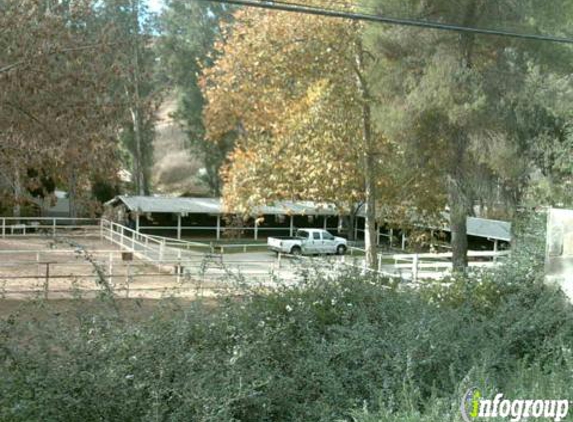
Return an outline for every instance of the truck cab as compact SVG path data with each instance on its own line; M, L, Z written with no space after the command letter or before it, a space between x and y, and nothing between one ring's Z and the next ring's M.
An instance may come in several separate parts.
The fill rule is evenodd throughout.
M298 229L293 237L270 237L267 242L269 249L273 250L277 252L288 253L296 255L303 254L307 255L316 254L336 254L343 255L347 249L347 244L346 239L334 236L327 231L322 229Z

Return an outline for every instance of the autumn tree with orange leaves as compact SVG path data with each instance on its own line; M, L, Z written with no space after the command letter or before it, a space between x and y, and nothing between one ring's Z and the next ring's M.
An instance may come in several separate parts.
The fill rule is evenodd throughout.
M19 215L21 205L30 201L30 190L37 190L42 187L42 181L51 180L51 184L67 187L70 199L72 217L79 210L78 202L88 199L91 181L96 180L114 182L120 165L117 135L122 123L128 119L126 103L122 98L123 91L116 89L119 80L124 77L125 68L121 63L127 47L112 24L97 20L95 2L88 0L78 0L66 2L30 0L7 0L0 3L0 48L3 52L0 63L0 185L4 193L2 203L13 205L14 215Z
M223 172L225 201L230 207L248 212L253 206L281 199L332 202L346 210L358 203L364 203L366 219L365 238L368 265L376 267L375 229L376 219L395 211L409 201L417 200L422 192L431 188L413 181L411 190L398 189L399 184L410 183L399 146L384 137L373 128L370 109L374 100L371 95L367 76L372 60L361 41L362 25L352 22L306 15L246 9L236 12L233 24L227 27L224 39L217 47L219 56L213 67L205 70L202 86L208 104L203 117L211 142L221 142L231 136L237 137L235 148Z

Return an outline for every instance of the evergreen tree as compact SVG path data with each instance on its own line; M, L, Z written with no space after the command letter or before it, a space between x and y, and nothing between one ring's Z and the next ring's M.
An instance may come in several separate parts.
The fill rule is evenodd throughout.
M569 47L537 41L478 35L466 32L455 33L410 27L371 25L366 38L370 49L378 59L371 76L373 89L380 100L374 119L388 137L399 140L417 156L441 161L443 187L448 195L454 269L461 270L467 265L467 236L466 219L477 199L484 194L484 184L495 186L495 192L516 194L527 177L529 166L527 156L541 134L554 138L554 119L544 120L539 118L547 108L533 87L546 89L551 82L552 75L568 72L571 56ZM567 24L572 4L569 0L548 3L534 0L516 2L508 0L498 1L465 0L453 3L445 0L381 1L375 0L372 4L381 14L442 22L470 27L493 28L533 33L546 32L559 33ZM544 77L536 81L532 77L535 71L541 71Z

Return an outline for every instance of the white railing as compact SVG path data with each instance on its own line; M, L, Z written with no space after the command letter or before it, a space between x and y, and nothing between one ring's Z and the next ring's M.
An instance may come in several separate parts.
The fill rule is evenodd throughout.
M76 235L74 232L82 232L77 234L84 236L86 231L96 230L99 225L99 219L85 218L49 217L0 217L0 236L3 238L21 236L43 236L48 235L55 236L60 232L64 231L68 237Z
M452 262L452 252L444 253L393 254L377 254L378 262L378 273L382 275L402 278L414 281L426 278L440 278L451 272L453 267ZM468 251L468 267L495 267L498 263L498 258L509 255L510 251L507 250L503 251ZM365 250L360 248L350 247L349 252L350 256L357 255L365 255ZM364 259L360 264L346 264L352 266L357 266L366 269L366 263Z
M384 270L397 272L404 277L414 281L427 278L440 278L450 273L453 267L452 260L453 252L447 252L445 253L396 254L379 256L379 267ZM468 251L468 267L493 267L497 265L497 261L499 257L507 256L511 251ZM384 260L393 260L394 264L384 264Z
M156 240L165 244L165 246L171 247L182 248L188 250L198 249L205 252L212 251L212 247L210 243L195 242L172 238L161 236L151 235L148 234L144 235ZM141 235L143 233L138 233Z
M139 233L120 224L115 223L105 219L100 220L100 237L109 241L113 244L117 245L120 249L131 252L135 255L156 265L161 265L164 260L172 257L163 240L159 240L145 234Z

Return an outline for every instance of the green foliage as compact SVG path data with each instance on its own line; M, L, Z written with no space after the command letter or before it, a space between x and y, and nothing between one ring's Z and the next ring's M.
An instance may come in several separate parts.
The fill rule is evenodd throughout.
M567 189L558 188L562 181L571 182L570 154L565 153L570 143L566 135L570 120L570 107L562 107L571 101L571 80L568 76L572 56L569 48L556 43L530 42L508 37L492 37L460 32L437 31L399 26L369 25L365 42L377 60L370 74L373 95L385 99L374 106L374 120L386 136L401 143L407 154L423 168L433 167L440 170L445 185L435 188L447 190L455 269L461 270L465 265L466 237L464 221L476 201L491 203L490 208L503 203L508 211L513 211L521 204L530 182L535 186L529 196L548 204L565 203ZM382 14L482 28L519 28L518 33L538 33L540 28L551 28L551 32L567 31L570 24L563 19L563 13L571 9L572 3L568 0L556 1L549 9L543 2L533 1L514 2L506 0L491 2L473 1L453 2L441 0L387 1L373 0L368 3Z
M117 183L111 183L107 181L96 178L92 183L92 194L95 199L100 203L104 203L110 200L121 193Z
M494 312L505 298L520 291L524 285L533 286L542 282L545 248L546 213L526 213L515 220L513 224L514 238L511 254L506 258L499 258L504 265L495 268L479 267L470 268L464 273L456 273L437 282L431 282L422 287L421 294L431 303L441 306L458 307L471 302L475 309L486 314Z

